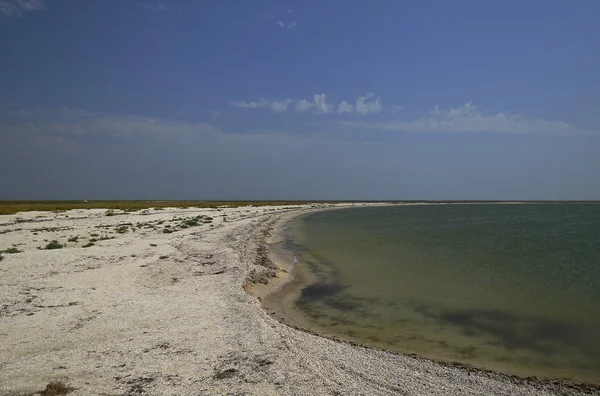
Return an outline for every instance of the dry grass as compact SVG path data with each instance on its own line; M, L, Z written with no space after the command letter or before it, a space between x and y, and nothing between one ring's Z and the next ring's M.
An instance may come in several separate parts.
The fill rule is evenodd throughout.
M173 207L186 208L190 207L203 208L217 208L224 205L231 207L250 206L300 205L310 203L303 201L87 201L0 201L0 215L7 214L30 211L62 211L72 209L107 209L113 211L107 213L112 213L116 210L130 211L143 209Z

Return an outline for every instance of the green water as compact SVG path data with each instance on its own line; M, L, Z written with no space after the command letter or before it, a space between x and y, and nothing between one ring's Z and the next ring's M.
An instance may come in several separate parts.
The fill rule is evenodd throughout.
M296 271L297 279L288 297L292 302L287 314L301 317L302 326L321 333L400 352L413 353L447 361L456 361L475 366L523 376L537 376L600 383L600 204L557 204L489 205L443 205L359 208L314 213L297 219L291 227L287 248L296 254L300 261Z

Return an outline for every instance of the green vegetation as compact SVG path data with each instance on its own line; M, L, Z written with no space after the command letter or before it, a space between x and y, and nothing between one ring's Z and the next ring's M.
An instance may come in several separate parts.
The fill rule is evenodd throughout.
M79 236L77 235L75 236L73 236L69 237L68 242L78 242L78 240Z
M75 388L69 386L60 381L53 381L46 385L45 390L40 393L45 396L56 396L65 395L75 390Z
M255 206L298 205L312 203L307 201L215 201L91 201L87 202L81 201L0 201L0 215L5 214L12 214L20 212L33 211L63 211L71 209L108 209L106 216L112 216L117 215L116 210L129 211L144 209L149 209L160 210L167 207L188 208L217 208L221 206L235 207L248 206Z
M2 251L0 251L0 253L3 253L14 254L22 252L22 250L20 250L17 248L13 246L13 247L6 249Z
M30 231L37 232L54 232L68 230L72 229L72 227L44 227L40 228L36 228Z
M64 247L65 245L60 243L56 240L53 240L45 246L44 249L49 250L56 249L60 249Z
M197 226L199 225L198 221L200 220L201 216L197 216L197 217L189 219L183 221L181 227L185 226L190 227Z
M90 240L91 241L82 246L84 248L90 247L95 245L95 243Z
M115 228L115 231L120 234L126 233L128 230L129 226L127 225L120 225Z

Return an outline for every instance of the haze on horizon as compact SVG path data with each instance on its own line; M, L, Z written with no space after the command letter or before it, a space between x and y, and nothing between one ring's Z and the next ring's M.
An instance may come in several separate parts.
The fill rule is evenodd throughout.
M344 199L511 200L600 199L600 2L592 0L425 1L242 1L112 0L93 2L73 0L0 0L0 199L302 199L307 200Z

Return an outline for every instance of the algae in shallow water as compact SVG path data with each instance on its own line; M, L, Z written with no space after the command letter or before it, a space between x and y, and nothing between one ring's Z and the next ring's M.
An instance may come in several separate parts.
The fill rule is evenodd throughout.
M358 208L316 213L299 218L292 228L286 246L301 258L299 271L307 272L305 283L297 281L293 314L305 317L304 326L316 331L397 351L416 353L443 360L456 361L515 374L600 382L600 266L598 260L600 253L600 205L528 205L446 205Z

